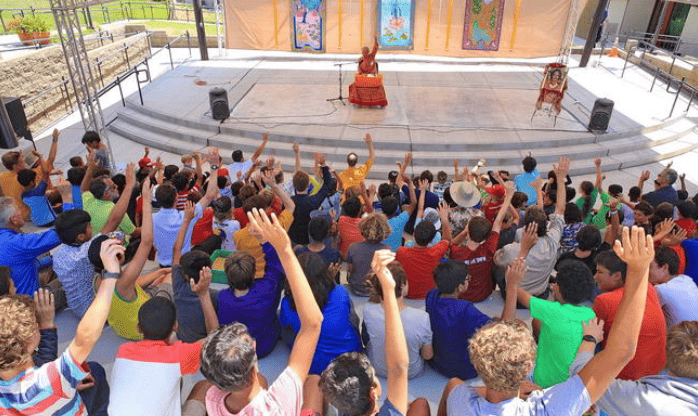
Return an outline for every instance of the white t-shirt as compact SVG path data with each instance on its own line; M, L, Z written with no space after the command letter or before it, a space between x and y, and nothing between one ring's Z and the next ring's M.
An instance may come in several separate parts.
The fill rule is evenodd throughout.
M666 283L656 285L655 289L659 296L661 305L667 322L667 329L678 323L684 321L697 321L698 319L698 288L691 277L682 274L675 277Z
M213 230L214 234L219 235L222 240L222 250L231 251L235 251L235 245L234 234L240 230L240 225L238 221L233 219L229 219L221 221L214 220L213 225Z
M243 162L234 162L229 165L228 169L230 177L230 181L233 183L238 181L237 174L238 171L241 171L243 176L244 176L253 164L253 160L247 160Z
M297 416L300 414L303 396L302 390L303 385L298 375L288 366L284 371L274 382L268 390L261 390L253 400L238 413L235 415L246 416ZM229 394L213 386L208 391L206 395L206 405L208 416L233 416L225 406L225 397Z
M588 391L579 376L575 376L564 382L553 386L547 389L532 392L526 401L517 397L498 403L491 403L477 393L474 387L463 385L458 386L452 390L447 399L447 416L463 416L490 415L513 416L578 416L583 414L592 404Z
M422 374L424 367L424 361L420 354L421 346L432 344L432 332L428 313L419 309L408 307L400 312L402 322L407 343L409 358L409 370L408 377L412 378ZM387 377L387 366L385 356L385 311L381 304L373 303L368 303L364 306L363 313L365 328L369 336L369 343L367 347L367 354L374 367L376 374L382 377Z

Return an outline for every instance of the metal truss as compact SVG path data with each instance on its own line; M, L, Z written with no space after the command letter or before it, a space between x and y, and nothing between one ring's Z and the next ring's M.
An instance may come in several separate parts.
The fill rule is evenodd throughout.
M103 115L97 94L97 85L93 77L78 15L78 11L86 7L112 2L114 0L94 0L90 1L72 0L49 0L60 38L70 79L75 95L77 104L85 130L93 130L99 132L101 139L107 143L113 168L114 166L114 157L108 137Z

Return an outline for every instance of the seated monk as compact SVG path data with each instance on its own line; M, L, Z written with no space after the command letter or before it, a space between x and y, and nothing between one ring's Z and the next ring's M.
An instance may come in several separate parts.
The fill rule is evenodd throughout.
M349 102L355 104L362 106L378 106L385 107L388 103L384 88L382 84L382 76L378 75L378 66L375 60L375 56L378 49L378 42L376 37L374 43L373 50L369 52L369 47L362 47L362 56L358 62L358 72L355 77L355 82L349 86Z

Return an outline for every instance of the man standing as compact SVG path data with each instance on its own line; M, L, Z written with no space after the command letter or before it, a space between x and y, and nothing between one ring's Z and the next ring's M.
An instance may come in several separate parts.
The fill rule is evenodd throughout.
M353 152L348 154L347 157L348 168L339 174L344 190L346 190L361 183L368 174L375 160L375 149L371 135L367 133L364 138L365 143L368 145L369 153L369 157L363 165L356 167L358 160L358 156Z

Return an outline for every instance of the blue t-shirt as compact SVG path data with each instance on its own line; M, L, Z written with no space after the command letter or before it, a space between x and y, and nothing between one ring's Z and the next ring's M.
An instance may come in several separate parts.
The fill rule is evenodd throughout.
M398 215L387 220L390 226L391 226L392 232L382 243L390 247L392 252L396 252L398 248L402 246L402 240L404 228L408 221L411 216L405 211Z
M39 278L38 271L39 263L36 257L41 255L49 251L58 246L61 242L55 230L51 229L42 233L29 233L25 234L8 228L0 229L0 265L10 267L17 294L33 296L34 292L38 290L39 286Z
M429 315L433 334L432 342L434 350L434 356L432 364L436 370L448 377L457 377L464 380L476 377L477 373L469 358L469 338L481 327L492 320L481 312L469 301L459 299L441 298L439 289L433 289L427 295L425 300L426 310Z
M262 358L272 351L281 333L281 327L276 313L279 304L283 279L285 275L276 251L268 242L262 245L266 263L264 276L254 281L247 294L240 297L235 296L233 290L229 288L220 292L218 299L218 317L220 325L226 325L236 321L246 325L251 336L256 340L258 357Z
M643 195L642 198L643 201L647 202L654 207L657 207L660 203L664 202L668 202L672 204L676 204L678 200L678 195L677 191L672 187L674 186L669 185Z
M338 285L330 292L327 304L322 311L324 319L322 324L321 331L310 370L310 374L320 375L333 359L346 352L361 352L363 349L357 328L351 323L350 319L353 309L348 292L343 286ZM280 321L283 326L291 326L297 335L300 329L300 320L297 312L291 308L288 296L281 301Z
M204 315L200 301L197 294L191 291L189 277L184 275L180 265L172 267L172 280L178 327L177 330L177 338L186 343L193 343L206 337L207 333ZM214 303L214 309L217 307ZM217 299L213 301L217 303Z
M72 203L75 209L83 209L82 200L82 195L81 186L79 185L71 185L73 203Z
M47 184L45 181L41 181L38 186L22 194L22 200L31 209L31 219L34 224L38 226L45 226L55 221L56 215L46 197Z
M540 176L538 171L535 169L531 172L525 172L516 176L514 180L518 191L523 192L528 196L528 205L531 206L535 205L537 202L537 190L528 184L533 182Z

